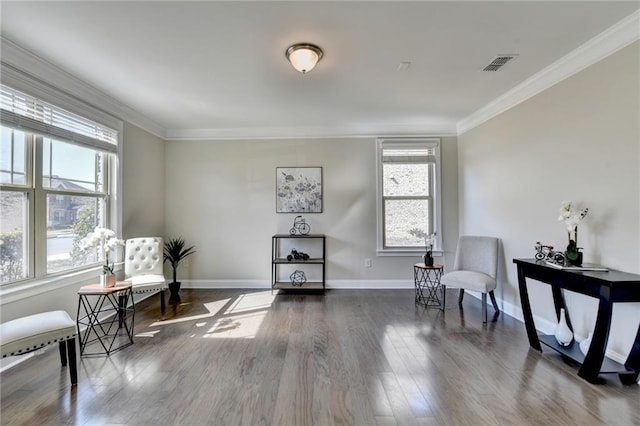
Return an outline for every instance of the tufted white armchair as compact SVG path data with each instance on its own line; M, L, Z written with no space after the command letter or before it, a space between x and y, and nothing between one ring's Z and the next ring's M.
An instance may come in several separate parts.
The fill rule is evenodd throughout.
M135 293L160 292L161 312L163 319L165 311L165 291L167 287L166 281L163 272L163 250L164 248L163 239L159 237L140 237L126 240L125 247L125 280L132 282L132 291Z
M441 282L446 292L446 287L460 288L458 304L462 303L465 289L482 293L482 310L483 322L487 323L487 309L486 296L488 292L497 315L499 315L499 310L494 293L496 286L496 281L498 261L498 238L481 236L460 236L456 252L453 270L442 275Z

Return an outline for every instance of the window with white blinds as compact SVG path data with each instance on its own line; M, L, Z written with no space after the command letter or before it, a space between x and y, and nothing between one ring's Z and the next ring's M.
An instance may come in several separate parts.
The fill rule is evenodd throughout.
M118 131L75 113L3 84L0 89L0 242L0 286L19 285L44 278L47 283L52 275L61 279L72 273L99 265L101 256L82 249L81 240L97 226L117 229L118 211L115 180L118 170ZM90 106L85 106L89 115L94 114Z
M108 152L117 152L118 131L95 122L4 85L0 85L0 118L2 125L18 130L26 130L34 133L63 139L68 142L91 147Z
M424 251L426 237L435 233L437 238L439 221L439 193L440 139L428 138L389 138L378 140L378 153L377 157L378 175L378 245L377 249L379 254L411 254Z

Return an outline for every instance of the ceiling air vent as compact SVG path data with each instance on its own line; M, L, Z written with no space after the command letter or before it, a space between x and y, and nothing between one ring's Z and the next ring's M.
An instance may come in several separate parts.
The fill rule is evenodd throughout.
M505 65L519 55L513 54L508 55L499 55L494 58L491 62L482 69L482 71L493 72L498 71Z

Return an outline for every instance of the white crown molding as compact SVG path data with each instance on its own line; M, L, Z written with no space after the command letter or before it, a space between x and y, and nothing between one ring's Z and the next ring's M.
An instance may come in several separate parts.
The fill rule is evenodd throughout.
M454 123L444 123L436 125L416 125L412 126L404 125L386 125L372 124L353 126L311 127L300 127L278 128L274 127L254 128L183 129L167 129L165 139L170 141L193 140L226 140L249 139L280 139L303 138L337 138L341 137L350 138L396 136L432 135L443 136L457 136L457 131Z
M457 123L457 131L458 135L462 134L515 106L610 55L636 41L640 40L640 9L558 60L491 102Z
M81 101L118 118L127 121L160 138L165 138L165 129L154 121L71 74L11 41L4 36L0 36L0 58L3 63L7 64L25 74L30 75L47 84L76 98Z

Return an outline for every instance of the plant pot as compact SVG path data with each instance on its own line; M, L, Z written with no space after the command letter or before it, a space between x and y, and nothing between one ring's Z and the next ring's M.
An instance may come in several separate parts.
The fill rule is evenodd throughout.
M114 287L116 284L116 278L115 274L101 274L100 277L100 283L101 287L107 288Z
M424 264L427 266L433 266L434 262L434 259L432 255L426 254L424 256Z
M565 256L567 260L567 261L571 266L575 266L579 267L582 266L583 260L583 253L579 247L577 251L571 252L565 252Z
M181 300L179 292L181 286L181 282L172 282L168 284L168 286L170 291L170 295L168 303L173 304L177 304L181 302Z

